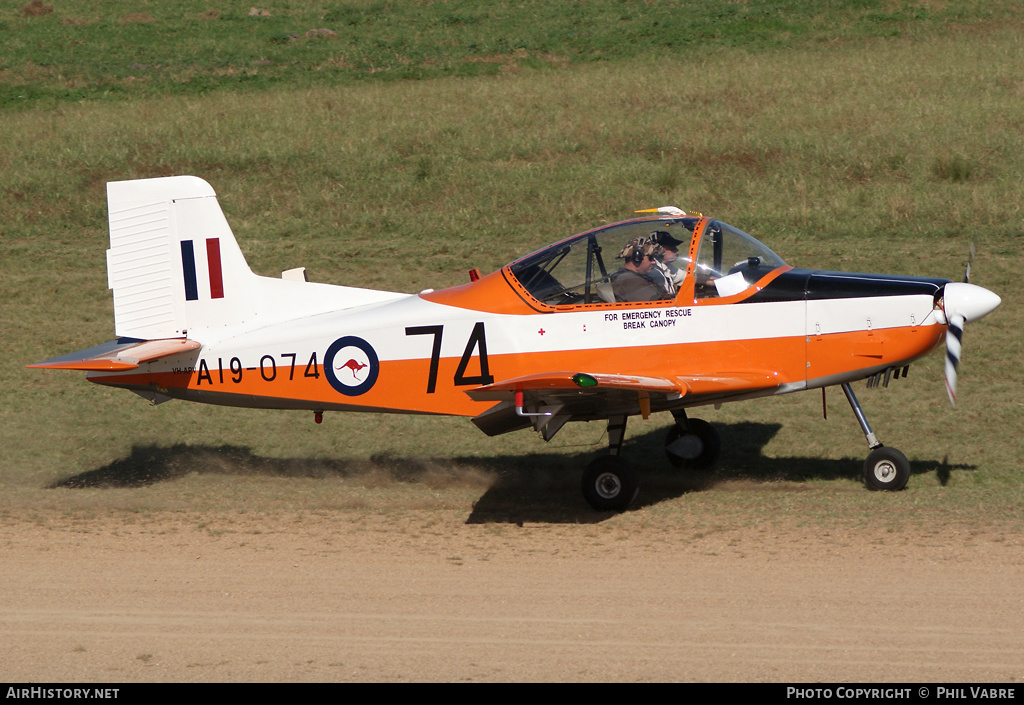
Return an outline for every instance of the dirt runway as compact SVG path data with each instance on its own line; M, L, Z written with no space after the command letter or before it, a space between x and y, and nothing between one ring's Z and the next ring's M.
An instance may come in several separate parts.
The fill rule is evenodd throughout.
M169 512L137 516L127 513L96 518L6 517L0 524L0 679L8 682L443 681L698 681L1021 682L1024 678L1024 550L1018 534L896 533L787 527L675 532L669 523L637 513L589 525L469 524L454 512L241 515L215 518Z

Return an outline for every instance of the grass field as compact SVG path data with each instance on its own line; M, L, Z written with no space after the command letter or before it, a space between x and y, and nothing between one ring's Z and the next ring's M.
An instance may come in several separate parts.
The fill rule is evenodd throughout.
M0 21L4 42L0 104L10 107L141 95L200 94L218 90L251 92L276 87L289 88L458 76L491 76L520 69L558 69L581 63L614 62L639 57L668 58L737 47L757 51L873 38L917 37L972 23L997 24L1020 17L1013 1L887 2L880 0L835 0L813 4L795 0L716 2L697 0L653 3L612 0L562 2L547 0L471 2L465 0L310 2L279 0L259 6L237 1L139 2L135 0L80 0L54 3L32 0L26 4L6 3Z
M251 267L265 276L304 264L315 281L412 290L462 283L471 266L487 271L559 237L668 203L710 213L755 235L796 266L959 277L971 242L978 246L971 279L1004 297L998 312L966 330L959 405L948 408L939 354L913 366L908 381L860 395L881 440L906 452L916 471L907 491L894 495L867 493L857 483L866 444L840 392L829 390L827 422L817 393L730 405L701 415L720 425L727 449L714 482L700 487L656 469L640 503L654 513L707 512L741 522L801 517L813 522L976 522L1023 529L1024 377L1017 353L1024 323L1014 272L1024 249L1024 45L1024 11L1012 2L646 3L495 3L487 14L474 2L267 3L268 15L248 16L249 4L82 2L35 13L7 3L0 12L0 320L6 354L0 370L0 509L251 511L491 507L489 516L564 521L587 516L576 489L579 468L603 446L601 424L575 424L548 446L527 431L489 440L466 420L333 414L317 427L308 414L238 410L174 403L151 408L133 395L88 384L79 375L25 370L22 366L114 337L105 271L106 181L188 173L212 183ZM661 468L661 433L669 418L632 423L625 453L646 466ZM74 487L48 488L71 477Z

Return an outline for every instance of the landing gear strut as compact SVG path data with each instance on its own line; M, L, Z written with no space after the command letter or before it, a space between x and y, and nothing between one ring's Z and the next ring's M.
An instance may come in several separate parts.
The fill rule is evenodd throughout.
M897 491L903 489L909 480L911 472L909 461L902 452L894 448L887 448L876 438L869 425L857 399L848 383L843 383L841 386L864 433L871 451L863 465L863 479L869 490Z
M619 455L624 438L627 416L617 416L608 419L609 455L599 457L590 463L583 473L581 486L584 497L590 506L600 511L624 511L635 498L639 489L638 475L629 463Z

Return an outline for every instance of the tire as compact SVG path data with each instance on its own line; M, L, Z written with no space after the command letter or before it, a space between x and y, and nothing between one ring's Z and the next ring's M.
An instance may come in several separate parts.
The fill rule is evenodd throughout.
M894 448L879 447L871 452L864 463L863 475L866 486L869 490L897 491L902 490L908 482L911 474L910 463L902 452Z
M674 454L668 449L670 445L684 436L687 432L677 424L670 427L665 439L666 456L670 464L675 468L700 471L708 471L712 469L717 461L721 450L721 442L720 437L713 425L700 419L688 419L690 432L698 438L703 446L697 457L688 459Z
M639 489L638 474L626 461L617 456L600 456L591 462L583 473L581 487L585 499L592 508L601 511L623 511L634 501Z

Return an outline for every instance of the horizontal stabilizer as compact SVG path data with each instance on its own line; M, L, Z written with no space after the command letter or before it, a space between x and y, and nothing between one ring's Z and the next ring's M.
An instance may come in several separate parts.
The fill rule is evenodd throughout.
M199 349L200 343L185 338L163 339L146 341L128 338L121 338L87 349L78 351L27 366L29 368L36 368L93 371L121 371L134 369L143 363Z

